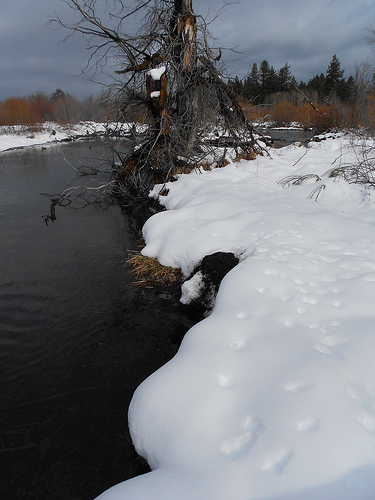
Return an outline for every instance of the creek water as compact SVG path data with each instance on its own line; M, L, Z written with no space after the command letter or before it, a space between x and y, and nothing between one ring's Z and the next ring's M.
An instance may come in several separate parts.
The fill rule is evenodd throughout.
M131 444L127 428L127 408L135 388L149 375L174 355L182 336L189 326L179 311L160 293L145 299L132 285L133 276L125 264L129 251L136 248L139 226L130 212L111 200L83 207L78 200L65 207L55 206L56 221L44 220L50 209L50 195L60 193L68 187L110 180L111 173L95 159L102 156L102 144L99 140L5 152L0 155L0 346L0 499L79 500L92 499L110 486L143 472ZM99 167L99 174L78 178L72 167L87 165Z
M312 130L295 129L281 128L267 128L257 127L257 130L263 134L271 139L273 146L277 148L286 146L298 141L305 145L316 133Z

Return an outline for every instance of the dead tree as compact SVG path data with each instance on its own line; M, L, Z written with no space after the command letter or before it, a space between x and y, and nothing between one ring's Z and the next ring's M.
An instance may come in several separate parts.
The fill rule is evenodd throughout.
M246 158L253 158L261 149L254 137L253 130L232 93L217 69L217 63L222 55L220 49L211 49L208 42L209 36L205 19L194 14L192 0L138 0L128 8L121 0L101 2L94 0L64 0L78 14L79 19L74 25L67 25L58 19L61 25L86 36L93 42L90 46L96 67L101 67L115 59L122 67L116 70L117 80L112 97L118 107L121 116L138 106L146 112L142 115L148 127L136 138L137 146L134 152L127 154L120 150L115 151L120 162L119 178L142 194L147 194L154 183L162 183L172 179L178 170L188 171L203 162L212 163L223 157L223 150L206 142L208 124L215 125L225 138L227 147L233 148L237 155ZM139 28L133 29L134 19L139 20ZM103 21L102 15L107 15L107 22Z

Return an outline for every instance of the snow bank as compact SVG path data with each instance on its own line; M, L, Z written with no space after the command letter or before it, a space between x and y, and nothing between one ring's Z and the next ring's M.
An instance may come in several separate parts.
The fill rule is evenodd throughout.
M151 217L144 227L145 255L156 257L162 264L180 267L187 276L204 255L218 251L232 251L242 260L222 281L213 313L187 333L176 356L142 384L135 393L129 409L130 430L136 449L149 463L153 472L119 484L101 495L100 500L138 499L209 500L317 500L359 500L375 498L375 307L375 217L374 192L323 176L336 158L350 162L355 157L347 137L341 136L313 144L308 151L296 145L272 152L272 158L262 157L209 172L182 175L178 181L167 185L169 195L160 199L168 210ZM276 182L287 175L315 173L323 179L284 189ZM325 184L317 201L308 198L312 191Z
M129 133L134 125L133 123L99 123L90 121L87 121L76 124L61 125L53 122L41 124L35 132L31 131L30 127L22 126L4 126L0 127L0 152L6 151L12 149L56 143L81 137L96 134L100 135L112 130L121 130L124 134ZM136 124L137 131L146 128L141 124Z

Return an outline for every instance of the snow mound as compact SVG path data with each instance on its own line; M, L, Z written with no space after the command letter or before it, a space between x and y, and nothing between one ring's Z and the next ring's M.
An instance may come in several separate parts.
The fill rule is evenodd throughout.
M176 356L148 379L136 390L129 409L130 432L136 449L149 463L153 472L119 484L101 495L100 500L139 499L188 500L363 500L375 497L375 307L375 215L374 194L354 185L323 177L336 158L350 162L355 158L351 143L345 135L311 144L309 150L294 145L272 153L273 158L261 157L202 174L182 175L178 181L167 185L169 195L160 199L168 210L151 217L144 227L146 246L143 254L155 257L164 265L181 267L187 277L205 255L219 251L242 255L242 260L222 281L212 314L187 333ZM320 180L284 189L277 181L288 175L303 175L316 173ZM310 196L312 189L324 185L316 202ZM198 281L187 290L193 294Z

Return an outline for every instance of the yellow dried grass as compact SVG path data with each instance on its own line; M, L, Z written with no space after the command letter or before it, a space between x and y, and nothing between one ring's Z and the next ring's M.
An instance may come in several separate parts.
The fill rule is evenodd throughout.
M127 260L126 264L132 268L138 279L135 284L138 286L148 286L163 285L167 283L177 283L181 281L182 277L180 269L163 266L154 258L144 256L140 253L136 253Z

